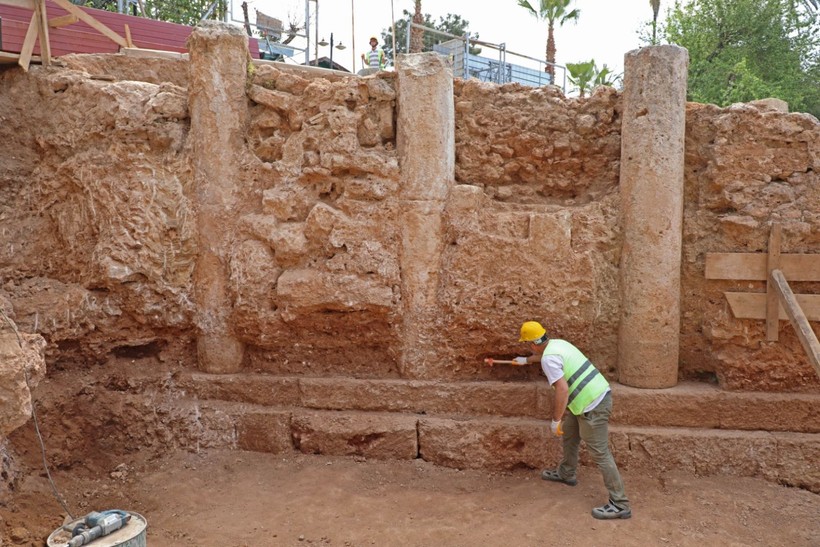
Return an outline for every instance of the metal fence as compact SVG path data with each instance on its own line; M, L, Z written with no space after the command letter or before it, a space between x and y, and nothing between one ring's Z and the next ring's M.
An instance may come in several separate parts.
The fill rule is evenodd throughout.
M443 55L449 56L452 62L454 76L466 79L472 78L500 84L514 82L535 87L550 84L550 74L545 71L547 63L543 60L507 50L506 44L496 44L471 38L469 32L460 37L448 34L440 30L413 23L410 18L407 25L407 41L405 51L409 51L412 28L421 29L425 34L430 33L436 36L437 42L432 49ZM566 93L567 71L563 65L553 64L555 76L554 83ZM492 57L471 54L470 49L478 47L490 50L496 54Z

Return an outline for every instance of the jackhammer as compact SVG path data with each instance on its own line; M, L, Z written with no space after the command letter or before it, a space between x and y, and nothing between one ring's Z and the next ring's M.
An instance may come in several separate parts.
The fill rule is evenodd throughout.
M108 511L97 512L93 511L84 517L82 522L78 523L72 531L72 537L67 544L67 547L79 547L85 545L98 538L109 534L121 528L127 524L131 517L127 512L119 510L106 510Z

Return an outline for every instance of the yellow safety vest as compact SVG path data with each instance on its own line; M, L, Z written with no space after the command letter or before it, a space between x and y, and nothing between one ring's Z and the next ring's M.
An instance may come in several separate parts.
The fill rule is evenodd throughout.
M563 372L569 388L569 395L567 407L575 416L583 413L585 408L609 388L609 384L605 377L598 371L581 351L569 342L558 339L550 339L544 351L544 355L559 355L563 361Z

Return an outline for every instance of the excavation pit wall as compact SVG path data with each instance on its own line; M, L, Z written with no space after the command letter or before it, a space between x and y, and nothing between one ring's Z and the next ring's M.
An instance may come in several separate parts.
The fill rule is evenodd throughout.
M678 388L634 391L617 384L623 230L620 185L624 95L603 87L585 99L567 99L558 90L453 80L445 63L433 54L406 58L405 70L362 78L272 63L243 64L231 86L245 91L233 113L213 125L213 134L193 126L209 103L193 85L207 76L185 59L131 59L126 55L70 56L63 67L4 68L0 74L0 136L11 152L0 159L0 303L22 331L43 336L49 373L38 396L58 462L80 464L75 454L117 450L119 435L79 440L60 434L59 416L97 420L48 385L93 370L107 380L91 380L78 397L118 412L123 424L145 423L144 446L158 450L211 446L399 458L418 457L457 467L541 467L555 461L559 447L546 436L543 420L552 401L537 367L486 367L482 358L520 355L517 333L521 320L541 319L551 334L574 341L617 386L612 442L619 464L760 476L819 491L818 380L788 322L780 322L779 342L766 342L764 321L734 319L722 292L729 290L765 291L764 283L705 280L706 252L765 252L771 222L782 223L784 253L817 253L820 248L820 124L809 115L772 110L768 105L686 105ZM202 191L209 190L206 163L229 178L230 212L209 227L215 240L202 240ZM203 334L227 335L242 348L242 360L217 374L197 372ZM222 288L216 301L196 294L203 270L217 276ZM24 427L11 437L26 453L34 440ZM202 248L210 244L216 269L202 269ZM794 292L819 293L820 283L797 283ZM232 148L230 169L219 163L226 141ZM228 302L210 315L202 312L215 302ZM218 38L219 29L207 27L205 39ZM353 391L370 404L339 395ZM245 58L229 46L226 58Z

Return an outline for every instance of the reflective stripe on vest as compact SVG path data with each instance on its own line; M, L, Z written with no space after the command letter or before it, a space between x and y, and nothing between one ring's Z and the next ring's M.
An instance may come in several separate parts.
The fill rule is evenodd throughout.
M573 414L578 415L582 414L587 406L609 388L609 384L605 378L578 349L567 341L555 339L549 341L544 353L558 355L562 358L564 367L564 376L569 388L569 395L567 407Z
M381 50L372 51L372 49L368 54L368 64L370 68L381 68L383 51Z

